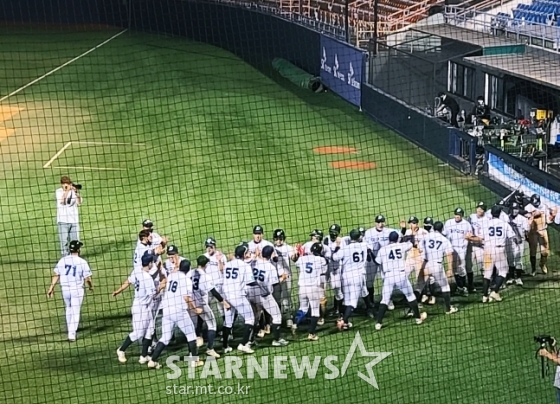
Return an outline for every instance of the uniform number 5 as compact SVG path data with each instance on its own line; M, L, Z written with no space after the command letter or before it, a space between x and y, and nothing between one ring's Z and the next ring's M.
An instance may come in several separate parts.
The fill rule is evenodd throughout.
M397 259L402 259L402 253L401 249L397 249L395 250L391 250L388 256L388 258L392 260Z
M489 236L492 237L494 236L501 237L503 233L502 228L503 227L489 227Z
M306 262L305 272L309 274L311 274L313 270L313 264L312 262L308 262L307 264Z
M238 268L226 268L226 278L229 279L237 279L238 275Z

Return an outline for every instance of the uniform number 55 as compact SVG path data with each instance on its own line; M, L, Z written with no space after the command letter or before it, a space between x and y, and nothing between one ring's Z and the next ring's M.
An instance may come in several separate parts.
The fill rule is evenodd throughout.
M226 268L226 278L229 279L237 279L238 275L238 268Z

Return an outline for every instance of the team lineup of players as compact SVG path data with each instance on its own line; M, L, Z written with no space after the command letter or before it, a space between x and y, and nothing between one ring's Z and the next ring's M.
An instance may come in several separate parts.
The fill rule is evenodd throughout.
M253 241L240 243L228 257L218 249L216 240L210 237L205 240L206 251L192 262L179 254L179 249L154 231L152 221L145 220L136 246L132 273L112 295L116 296L130 286L135 287L132 308L132 331L117 350L118 361L127 362L125 351L134 341L142 341L142 351L139 362L151 368L160 368L158 360L166 346L172 341L175 325L183 332L187 339L194 366L200 366L204 363L198 359L198 348L206 343L208 356L220 358L213 345L217 336L217 314L223 318L221 337L223 355L231 352L232 328L239 315L245 324L236 350L251 355L257 338L273 332L272 346L285 346L289 343L283 338L281 328L284 323L296 335L299 326L308 321L307 340L318 341L317 326L323 325L327 316L337 316L336 326L343 331L352 327L351 319L361 297L369 317L375 319L375 330L381 330L386 311L394 309L392 299L396 289L403 293L410 308L407 316L414 317L417 324L422 324L428 315L420 310L420 303L436 304L436 296L441 297L447 314L457 313L458 309L451 305L451 283L456 283L456 294L465 296L476 291L474 287L474 267L483 273L482 302L502 301L499 292L504 283L522 285L524 242L528 241L532 275L536 273L537 251L540 247L540 268L545 274L548 251L547 225L556 217L534 194L525 207L513 202L507 215L499 205L490 209L482 202L477 205L476 212L466 218L463 208L454 209L454 217L443 223L430 217L424 218L422 228L418 218L411 216L407 222L401 220L399 229L386 227L385 216L376 216L374 227L352 229L347 236L341 236L341 225L332 224L326 236L318 229L311 231L309 242L292 246L286 243L286 233L281 229L274 230L271 243L263 238L264 229L258 224L253 229ZM71 245L69 256L62 258L55 270L55 277L49 291L51 296L57 275L63 284L69 274L67 259L78 259L79 247ZM298 310L292 309L292 281L295 277L291 265L297 268ZM378 273L382 283L380 304L375 306L374 287ZM327 288L332 289L333 309L327 313ZM74 340L78 323L70 318L69 329ZM162 320L160 332L155 331L158 318ZM85 271L91 285L91 270Z

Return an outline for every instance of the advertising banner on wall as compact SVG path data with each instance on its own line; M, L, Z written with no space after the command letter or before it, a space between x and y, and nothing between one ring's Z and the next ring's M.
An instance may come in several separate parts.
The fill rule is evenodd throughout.
M320 77L323 84L337 94L354 105L361 106L361 87L365 57L365 52L351 46L325 36L321 34L321 64Z
M515 169L513 166L509 165L500 158L492 153L488 153L488 157L487 161L488 167L488 174L491 179L512 190L516 189L522 191L526 196L530 196L537 193L540 196L543 203L550 207L560 206L560 193L551 190L533 181Z

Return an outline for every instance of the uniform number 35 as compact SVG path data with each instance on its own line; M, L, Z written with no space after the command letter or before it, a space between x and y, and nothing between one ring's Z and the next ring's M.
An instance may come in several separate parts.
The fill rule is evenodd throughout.
M489 227L489 236L492 237L496 235L497 237L501 237L503 233L502 227Z

